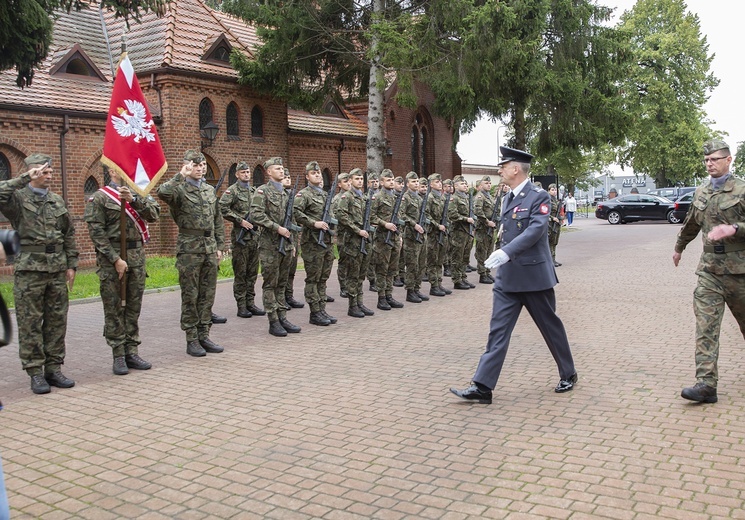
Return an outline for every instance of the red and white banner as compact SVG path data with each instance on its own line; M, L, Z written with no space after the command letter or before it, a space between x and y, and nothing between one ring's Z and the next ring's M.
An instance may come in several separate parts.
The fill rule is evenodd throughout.
M167 169L167 164L156 128L127 53L122 53L114 84L107 120L103 151L101 162L121 175L122 181L142 196L147 196Z
M141 235L144 243L149 242L150 238L148 224L130 204L131 203L125 201L125 205L124 209L126 214L130 218ZM121 198L119 192L114 190L111 186L106 186L98 189L114 201L121 206Z

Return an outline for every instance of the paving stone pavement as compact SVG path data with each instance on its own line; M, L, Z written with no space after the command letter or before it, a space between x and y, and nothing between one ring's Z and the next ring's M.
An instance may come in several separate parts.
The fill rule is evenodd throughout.
M722 325L719 404L698 406L679 398L680 389L694 382L692 294L700 243L691 244L677 270L670 261L677 226L659 222L613 226L593 218L577 220L558 245L558 307L567 329L580 378L573 393L554 394L558 373L539 332L526 313L519 320L492 406L461 403L447 388L467 385L484 347L491 305L490 286L477 284L477 288L362 319L346 317L346 302L339 298L327 308L340 322L330 327L310 327L307 308L288 313L304 332L281 339L269 336L266 318L236 319L230 284L220 284L215 311L229 316L228 324L213 326L212 337L227 351L199 359L186 356L184 336L178 325L180 303L178 291L147 295L144 305L141 355L155 364L153 370L113 376L110 351L102 339L102 310L99 301L70 306L66 374L78 381L75 388L34 396L17 358L17 345L0 349L0 396L7 408L0 414L0 443L13 519L212 519L291 519L664 518L745 518L745 364L742 335L729 312ZM302 295L302 273L297 273L296 296Z

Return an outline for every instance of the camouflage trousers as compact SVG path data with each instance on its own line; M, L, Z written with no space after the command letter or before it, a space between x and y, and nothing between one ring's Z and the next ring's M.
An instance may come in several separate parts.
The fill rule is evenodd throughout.
M422 236L422 240L421 249L419 257L419 274L418 283L415 289L419 289L421 286L422 279L427 273L427 244L429 240L428 234L425 232Z
M126 275L126 306L121 306L121 281L113 265L105 258L98 258L98 267L97 271L100 281L100 290L104 313L104 327L103 334L107 343L112 349L113 357L138 354L138 347L140 342L138 321L141 311L146 278L145 266L129 266Z
M339 282L340 290L346 290L346 272L345 253L342 246L344 239L342 232L337 232L336 238L337 250L338 254L337 273L337 277Z
M699 270L698 275L698 283L694 293L693 306L696 319L696 351L695 356L697 381L702 382L716 388L718 379L718 368L719 342L720 330L726 303L735 318L745 339L745 274L716 275Z
M289 299L294 297L294 281L299 257L302 255L302 250L301 252L299 248L295 250L299 252L292 257L291 262L288 270L288 274L286 283L284 284L285 290L285 299Z
M405 269L404 281L406 290L415 290L421 288L421 280L420 261L423 249L423 243L417 241L413 238L405 237L403 240L403 250Z
M232 253L232 265L234 273L233 293L238 309L255 303L255 285L257 280L259 264L258 244L254 241L247 241L245 246L233 244Z
M375 231L372 231L369 235L367 246L368 256L369 258L367 264L367 271L366 275L371 285L376 285L375 267L374 262L370 261L372 257L373 253L373 247L372 245L374 242Z
M443 266L445 259L445 254L447 242L447 237L443 237L442 245L439 242L439 230L429 234L426 244L426 260L427 262L426 271L430 284L434 287L438 287L442 286L443 270Z
M202 254L184 253L177 254L176 266L179 274L179 283L181 290L181 329L186 332L186 342L208 338L211 326L211 313L215 298L218 263L215 253Z
M304 297L310 308L310 312L317 312L324 309L327 295L327 281L330 275L333 264L334 258L332 247L330 242L325 249L314 242L307 242L302 245L302 256L306 273L304 293Z
M376 282L379 295L384 295L388 296L392 295L393 287L393 278L397 276L399 267L398 264L401 245L401 240L399 236L393 235L392 241L393 247L385 244L385 232L381 235L377 235L373 245L373 256L372 260L375 264Z
M450 238L450 247L451 263L452 281L455 283L465 280L467 276L466 268L470 259L470 253L473 243L473 239L467 232L455 229Z
M485 267L484 263L494 249L493 234L491 238L488 234L488 229L485 225L483 228L478 228L475 233L475 257L477 264L478 275L489 274L490 270Z
M556 253L556 247L558 244L560 236L560 232L553 232L549 230L548 236L551 255L553 260L555 261Z
M65 271L53 273L37 271L16 271L14 275L14 295L16 306L16 318L18 329L19 355L23 368L30 375L40 374L45 371L49 373L56 371L64 364L68 307L69 303Z
M285 289L293 259L294 249L288 247L284 256L279 253L274 242L267 242L259 246L259 257L262 267L263 289L263 304L269 320L274 321L286 315L285 298Z
M345 239L342 248L344 251L344 268L346 272L346 290L351 301L357 301L362 295L362 284L365 278L368 264L368 255L364 255L360 252L361 238L359 235L353 235L350 233Z

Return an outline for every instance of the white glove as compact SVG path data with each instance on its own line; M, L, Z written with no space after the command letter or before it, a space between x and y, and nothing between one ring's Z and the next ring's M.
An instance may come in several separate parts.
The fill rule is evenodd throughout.
M503 264L507 263L510 260L508 255L503 251L501 249L497 249L492 253L484 263L485 266L490 269L493 268L497 268Z

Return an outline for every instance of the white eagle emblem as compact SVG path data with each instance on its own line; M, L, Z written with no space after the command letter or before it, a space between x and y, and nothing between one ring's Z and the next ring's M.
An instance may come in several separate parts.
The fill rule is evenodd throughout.
M118 134L123 137L134 136L134 140L137 144L144 138L147 142L155 141L155 134L150 130L155 123L151 120L146 123L146 111L144 105L136 100L123 100L127 108L118 107L117 111L121 117L111 116L113 126Z

